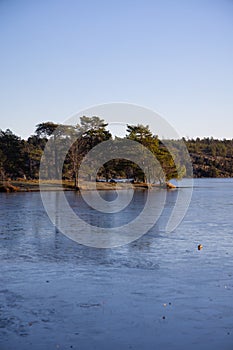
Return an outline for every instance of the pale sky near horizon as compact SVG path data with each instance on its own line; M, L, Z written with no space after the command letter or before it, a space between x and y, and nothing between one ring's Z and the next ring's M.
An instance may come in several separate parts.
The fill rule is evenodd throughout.
M126 102L146 107L159 113L174 127L180 136L189 137L200 137L233 138L233 0L120 0L116 1L96 0L0 0L0 41L1 45L0 68L0 129L9 128L24 139L35 132L35 125L44 121L51 121L61 123L74 114L90 106L112 102Z

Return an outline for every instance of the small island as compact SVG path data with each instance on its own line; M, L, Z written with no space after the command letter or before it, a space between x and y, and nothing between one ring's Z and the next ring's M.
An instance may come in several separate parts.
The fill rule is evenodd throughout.
M113 137L107 128L108 124L102 119L96 116L90 117L82 116L77 126L55 124L50 122L39 123L36 127L35 133L25 141L8 129L0 132L0 191L6 192L39 190L39 181L44 184L43 188L54 190L61 188L61 182L64 189L69 190L90 189L94 188L103 189L125 189L130 186L136 188L150 188L154 187L165 188L175 188L168 182L172 179L180 179L187 174L187 167L172 145L168 148L165 143L160 140L157 135L153 135L148 126L140 125L127 125L125 138ZM105 141L112 141L110 148L114 148L115 143L121 143L124 148L124 140L134 141L138 146L138 154L134 154L137 150L131 150L132 154L146 170L147 176L141 167L134 162L123 158L112 158L100 166L97 174L93 174L91 166L86 166L85 173L80 180L79 167L84 157L96 146ZM42 172L40 173L41 160L48 140L50 149ZM64 148L68 144L71 144L62 164L62 180L58 173ZM145 151L146 148L158 161L159 166L152 164ZM97 155L101 160L102 154ZM109 148L106 152L112 152Z
M171 140L160 140L157 135L153 135L148 125L127 125L126 134L124 138L113 137L107 128L108 124L102 119L96 116L89 117L85 116L80 118L80 123L75 126L56 124L52 122L44 122L37 125L34 134L24 141L10 130L0 130L0 192L33 191L39 191L40 164L44 150L48 141L50 141L51 153L46 165L43 177L40 181L44 182L43 189L56 190L63 188L67 190L75 190L84 189L89 190L94 188L107 190L114 189L126 189L130 186L136 188L159 188L174 189L174 185L169 181L173 179L181 179L185 177L233 177L233 140L217 140L212 138ZM157 158L161 168L154 166L147 177L141 168L136 164L126 159L112 159L101 166L97 174L92 174L91 169L87 167L83 185L78 184L80 163L92 148L105 141L114 140L119 142L123 140L130 140L135 141L150 151ZM58 175L59 161L65 144L73 139L75 140L70 146L62 167L62 181ZM147 156L145 155L141 162L146 164Z

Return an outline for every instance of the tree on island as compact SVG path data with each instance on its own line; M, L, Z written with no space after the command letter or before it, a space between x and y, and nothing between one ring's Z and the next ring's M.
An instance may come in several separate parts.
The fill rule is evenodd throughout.
M129 178L141 182L146 181L150 183L160 182L162 184L174 178L178 179L183 177L192 175L192 168L190 164L189 153L192 159L194 177L233 177L233 140L217 140L213 138L172 140L161 140L151 132L149 126L139 125L128 125L125 137L114 139L123 140L130 139L142 146L140 153L145 155L140 161L147 173L147 179L137 164L123 158L113 159L105 164L99 169L98 179L106 178L106 182L112 178ZM4 131L0 129L0 180L23 178L32 179L38 179L39 175L40 162L46 143L50 140L49 146L51 150L51 154L46 166L45 178L52 179L58 179L59 169L62 169L63 178L74 181L77 188L78 171L81 161L93 147L104 141L111 140L113 135L107 130L108 124L98 116L81 116L79 124L74 126L57 124L52 122L44 122L37 125L34 135L30 136L27 140L23 140L8 129ZM144 147L152 153L161 165L152 164L146 154ZM91 166L87 166L85 177L94 179L90 171ZM189 152L184 152L184 143ZM60 162L65 158L64 165ZM68 147L69 151L65 154Z

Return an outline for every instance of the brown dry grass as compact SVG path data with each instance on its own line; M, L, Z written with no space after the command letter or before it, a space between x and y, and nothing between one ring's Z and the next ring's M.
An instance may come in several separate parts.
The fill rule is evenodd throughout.
M135 184L127 183L118 183L87 181L80 181L78 189L90 191L95 190L120 190L139 189L162 188L158 185L152 185L145 183L133 183ZM74 181L64 180L42 180L40 183L44 190L50 191L63 190L61 189L70 190L75 190ZM40 191L39 181L40 180L29 180L19 179L15 181L10 181L6 183L11 186L12 186L12 192L14 187L16 191ZM5 191L3 187L6 185L0 185L0 191ZM164 188L172 188L168 187L164 186ZM10 192L11 190L6 190Z

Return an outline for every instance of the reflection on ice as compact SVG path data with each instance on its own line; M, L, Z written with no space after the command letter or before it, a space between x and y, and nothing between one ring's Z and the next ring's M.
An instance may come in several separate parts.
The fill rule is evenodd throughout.
M214 186L210 179L207 186L206 180L196 180L193 198L187 214L182 223L173 233L167 234L165 228L166 223L177 195L176 191L167 193L165 209L155 226L150 229L148 233L130 244L112 249L101 249L88 247L78 244L61 234L51 223L44 210L38 193L0 194L0 254L1 264L0 287L0 349L18 350L65 349L72 348L105 350L110 349L197 349L231 349L233 342L232 272L233 264L232 248L233 220L229 209L232 203L233 193L232 181L214 179ZM115 226L127 222L139 212L145 200L146 192L141 192L132 199L131 210L125 208L119 217L113 213L111 219L96 216L93 210L88 211L77 194L67 192L67 198L73 206L73 210L91 223L104 224L108 227ZM200 242L204 248L198 252L197 247Z

